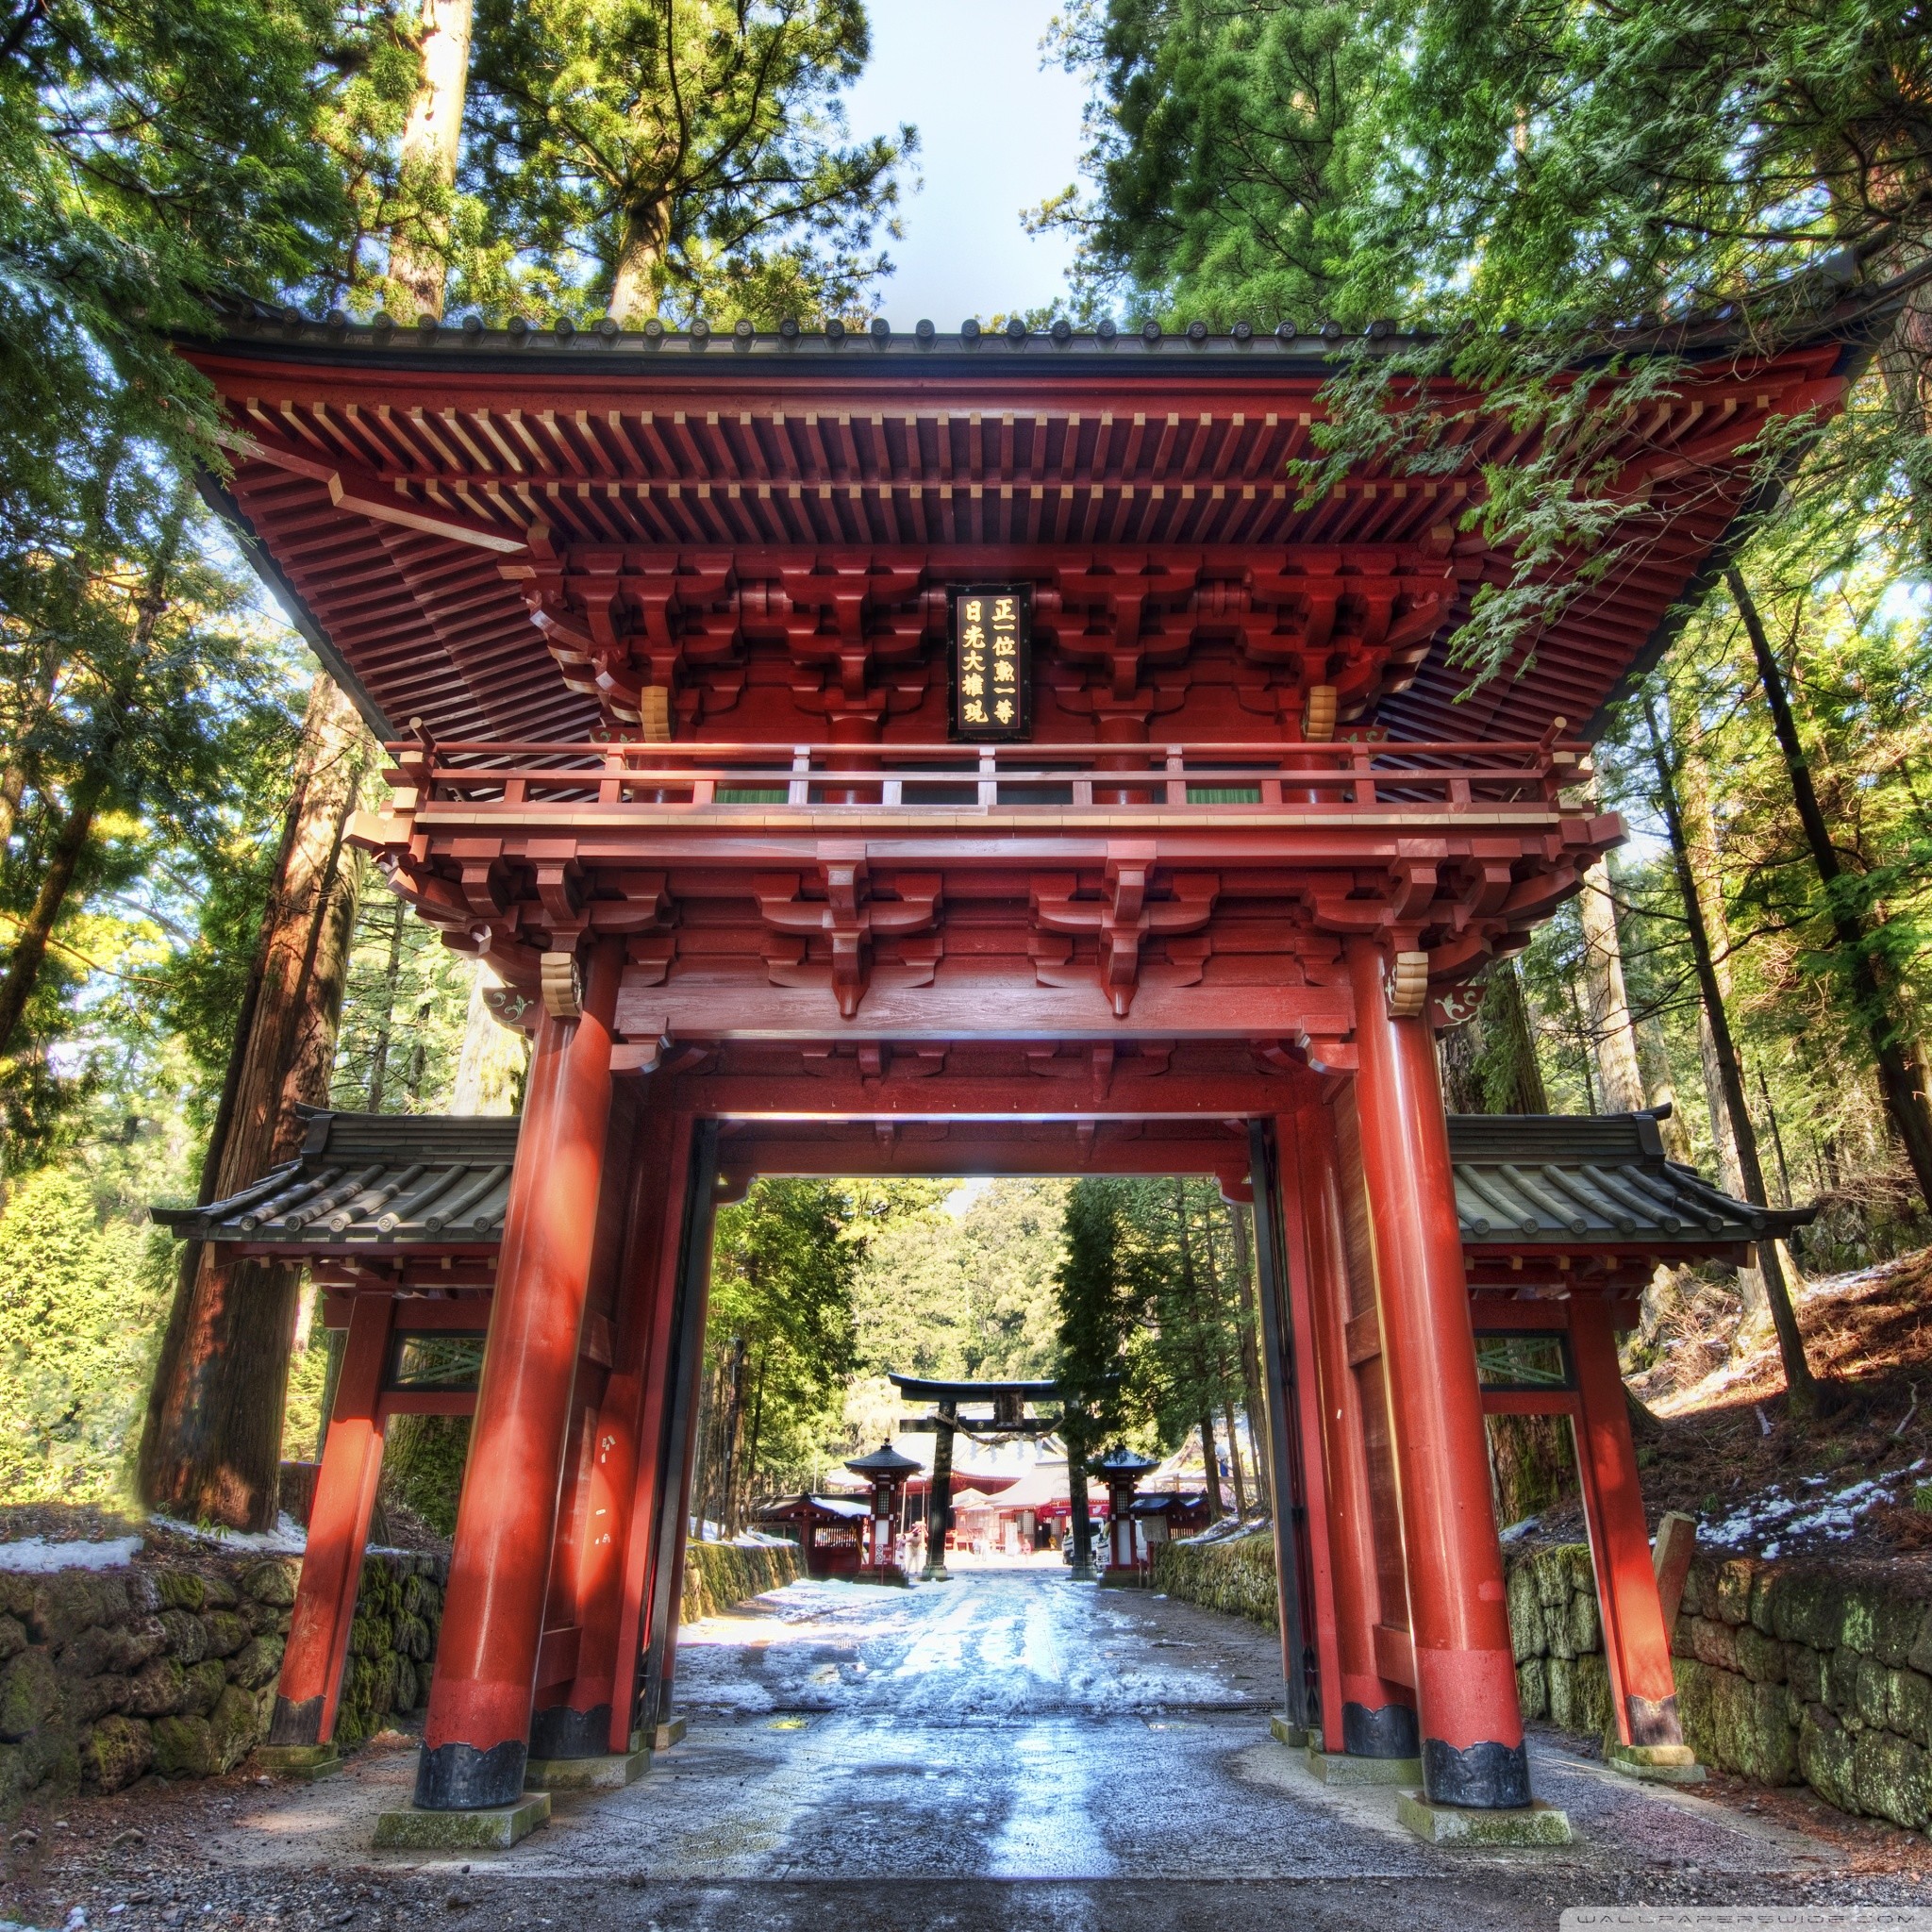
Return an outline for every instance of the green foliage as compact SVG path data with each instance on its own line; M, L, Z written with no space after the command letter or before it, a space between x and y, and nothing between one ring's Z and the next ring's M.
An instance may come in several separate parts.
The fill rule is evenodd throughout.
M165 1305L171 1282L172 1242L117 1221L103 1225L86 1172L70 1167L39 1171L14 1187L0 1216L0 1494L11 1501L106 1502L123 1498L144 1394L155 1323Z
M896 173L916 143L912 129L854 144L844 141L841 96L869 57L869 25L858 0L480 0L464 179L486 215L477 249L459 270L460 296L500 312L521 301L554 311L607 308L633 326L650 315L721 323L743 316L767 328L785 317L848 315L887 264L869 246L897 199Z

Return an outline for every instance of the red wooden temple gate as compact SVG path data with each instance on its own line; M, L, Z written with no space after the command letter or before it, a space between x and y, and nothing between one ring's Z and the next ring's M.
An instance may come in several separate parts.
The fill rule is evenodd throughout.
M1587 740L1622 679L1663 646L1671 607L1720 547L1751 479L1738 454L1774 417L1835 406L1857 352L1831 336L1766 362L1719 335L1677 341L1690 374L1627 430L1625 482L1657 518L1650 547L1554 619L1521 663L1461 704L1446 647L1475 590L1508 568L1458 522L1514 433L1496 421L1433 481L1363 471L1307 507L1283 465L1309 448L1328 346L1318 340L752 335L355 327L264 313L191 355L225 399L237 458L223 501L316 645L392 744L391 796L354 835L452 946L488 957L536 1047L513 1163L357 1157L356 1139L393 1128L325 1116L311 1155L195 1224L314 1257L351 1339L274 1736L288 1746L326 1740L384 1404L397 1399L398 1333L488 1328L416 1802L431 1811L513 1804L527 1762L627 1752L667 1714L710 1208L754 1172L1208 1172L1257 1201L1278 1493L1306 1500L1280 1525L1288 1699L1331 1750L1420 1760L1437 1804L1513 1809L1530 1799L1482 1427L1486 1395L1472 1320L1508 1335L1579 1416L1623 1740L1667 1747L1680 1739L1608 1340L1656 1257L1741 1249L1764 1225L1668 1165L1634 1122L1515 1124L1517 1160L1463 1160L1444 1121L1432 1036L1622 832L1589 803ZM961 585L1016 597L1031 619L1019 741L959 742L978 671L950 605ZM1608 1152L1566 1155L1535 1136L1609 1133Z

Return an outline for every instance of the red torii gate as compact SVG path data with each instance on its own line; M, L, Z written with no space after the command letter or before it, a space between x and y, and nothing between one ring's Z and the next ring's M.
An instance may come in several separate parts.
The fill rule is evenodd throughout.
M782 1167L854 1122L881 1159L924 1171L1203 1171L1254 1191L1263 1227L1281 1494L1324 1495L1304 1553L1282 1547L1291 1698L1332 1748L1420 1760L1436 1804L1509 1809L1530 1802L1484 1445L1462 1208L1432 1046L1484 963L1519 946L1622 829L1586 803L1587 751L1563 736L1667 639L1670 609L1718 546L1752 479L1737 453L1776 417L1834 407L1859 352L1831 333L1771 359L1715 330L1675 332L1686 377L1626 432L1625 479L1656 517L1656 541L1546 626L1530 665L1461 705L1445 648L1473 592L1509 568L1457 522L1514 432L1500 419L1471 439L1458 472L1424 481L1365 469L1310 506L1281 476L1320 412L1326 343L1300 340L776 336L373 327L260 312L191 355L225 398L238 462L222 500L318 648L393 743L392 797L355 835L453 946L488 955L536 1049L502 1221L485 1359L415 1802L427 1812L515 1806L529 1760L625 1753L665 1711L702 1287L720 1159ZM1519 1190L1518 1287L1557 1293L1592 1443L1620 1255L1668 1251L1667 1181L1635 1172ZM949 742L948 590L992 580L1024 591L1033 620L1030 743ZM405 1295L488 1270L453 1241L436 1269L376 1239L358 1254L348 1355L367 1382ZM284 1675L275 1742L321 1743L341 1616L313 1560ZM1619 1732L1638 1748L1679 1740L1655 1592L1618 1620ZM348 1229L374 1184L401 1226L408 1184L344 1169L312 1191ZM345 1521L374 1469L367 1428L317 1496ZM1596 1496L1624 1524L1602 1570L1626 1574L1634 1485L1618 1477ZM1705 1246L1751 1239L1735 1204L1706 1206ZM487 1186L423 1228L475 1231Z

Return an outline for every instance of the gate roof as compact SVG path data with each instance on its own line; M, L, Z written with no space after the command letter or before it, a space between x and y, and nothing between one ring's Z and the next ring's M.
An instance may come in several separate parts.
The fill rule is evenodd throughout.
M238 443L224 507L316 647L387 737L417 716L441 739L582 739L601 718L591 686L572 686L532 619L532 581L568 554L602 551L630 570L653 559L694 578L743 559L857 558L860 568L1039 575L1072 558L1150 573L1186 558L1219 583L1252 569L1428 568L1454 583L1380 675L1375 720L1401 740L1537 739L1559 714L1589 731L1619 683L1668 641L1672 608L1721 553L1752 479L1739 454L1777 416L1834 407L1863 355L1866 328L1849 308L1821 316L1814 340L1767 359L1720 326L1614 337L1618 350L1658 345L1688 358L1674 395L1632 414L1616 453L1626 487L1657 510L1657 540L1565 608L1511 667L1466 702L1446 648L1479 585L1507 577L1510 558L1461 526L1490 467L1521 458L1525 440L1502 413L1478 423L1442 475L1420 479L1366 462L1319 502L1305 506L1284 466L1309 453L1338 344L1326 336L868 335L685 335L587 329L382 328L250 310L223 341L182 345L221 391Z

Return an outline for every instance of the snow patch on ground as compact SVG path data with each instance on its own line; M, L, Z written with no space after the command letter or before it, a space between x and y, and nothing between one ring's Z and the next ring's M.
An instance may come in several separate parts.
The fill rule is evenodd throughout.
M158 1514L148 1520L155 1528L225 1550L243 1554L276 1555L303 1555L306 1550L306 1529L286 1512L279 1514L275 1529L264 1532L241 1532L216 1526L197 1526ZM368 1554L400 1554L370 1545Z
M1875 1505L1895 1502L1901 1489L1910 1490L1913 1478L1927 1466L1923 1458L1889 1477L1861 1479L1827 1492L1828 1477L1820 1474L1802 1478L1788 1490L1782 1484L1757 1496L1726 1516L1702 1518L1698 1534L1720 1545L1731 1547L1763 1539L1761 1555L1777 1557L1788 1540L1817 1534L1838 1541L1854 1533L1860 1517Z
M0 1571L31 1574L47 1574L75 1569L97 1570L125 1566L140 1552L142 1539L137 1536L96 1541L52 1541L36 1536L0 1544Z

